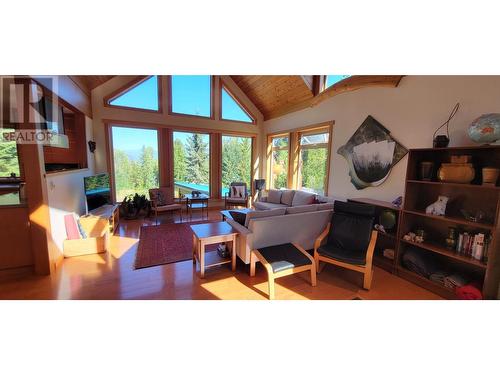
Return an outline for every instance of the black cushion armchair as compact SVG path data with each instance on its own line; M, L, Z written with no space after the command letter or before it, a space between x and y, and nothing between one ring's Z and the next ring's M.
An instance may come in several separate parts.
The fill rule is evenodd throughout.
M331 221L323 232L316 240L314 246L314 256L317 272L320 273L320 262L330 263L345 268L359 272L364 274L363 287L368 290L371 286L372 276L372 262L377 236L377 231L373 230L375 211L375 207L369 205L350 202L335 201L334 210Z

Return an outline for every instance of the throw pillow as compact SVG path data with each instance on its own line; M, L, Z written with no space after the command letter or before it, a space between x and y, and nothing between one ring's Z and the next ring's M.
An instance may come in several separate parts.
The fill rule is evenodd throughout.
M245 223L247 215L245 212L243 212L235 210L230 210L229 212L234 221L241 225L245 225Z
M282 192L281 199L281 203L287 205L287 206L291 206L295 192L295 190L283 190Z
M294 195L292 203L292 206L297 206L304 205L313 204L315 197L316 194L303 191L297 190Z
M234 198L244 198L245 196L245 186L232 186L231 189L231 197Z
M267 202L272 203L279 204L281 203L281 199L282 191L273 189L272 189L268 191Z
M162 190L156 190L154 191L153 192L153 200L155 200L157 205L158 206L162 206L167 205L167 198L163 192Z
M77 221L77 225L81 238L84 239L88 238L87 234L82 225L79 217L78 216L76 223Z
M79 230L78 229L77 221L74 214L68 214L64 216L64 220L67 238L69 240L81 239L82 238Z

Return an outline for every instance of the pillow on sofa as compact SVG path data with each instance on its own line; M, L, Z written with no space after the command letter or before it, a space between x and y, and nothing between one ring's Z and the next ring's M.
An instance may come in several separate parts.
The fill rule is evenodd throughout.
M281 202L281 198L282 192L279 190L272 189L268 191L267 202L271 203L280 204Z
M247 213L245 212L234 210L230 210L229 212L234 221L241 225L245 225L245 224Z
M292 202L292 206L297 206L313 204L315 200L315 196L316 194L298 190L294 194Z
M287 207L286 210L286 214L295 214L308 212L312 212L317 210L317 206L315 205L303 205L301 206L297 206Z
M286 205L288 206L292 206L292 203L295 192L295 190L283 190L281 196L281 203Z
M265 217L280 216L285 214L285 208L278 208L276 209L267 210L261 211L252 211L247 213L246 218L245 224L244 226L248 228L249 222L251 219Z

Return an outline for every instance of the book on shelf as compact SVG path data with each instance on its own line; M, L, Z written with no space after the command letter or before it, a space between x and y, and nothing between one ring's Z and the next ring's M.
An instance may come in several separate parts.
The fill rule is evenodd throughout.
M455 252L460 255L472 258L476 260L481 261L486 264L487 261L487 254L488 246L491 241L491 234L486 234L481 232L477 233L462 232L458 234L456 249L455 247Z

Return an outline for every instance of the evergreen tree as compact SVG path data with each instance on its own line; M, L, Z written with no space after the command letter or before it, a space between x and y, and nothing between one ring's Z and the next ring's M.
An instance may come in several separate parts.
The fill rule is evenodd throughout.
M229 187L230 183L235 182L246 182L248 187L250 187L251 167L251 139L244 137L228 137L223 137L222 168L222 179L223 187Z
M186 151L183 142L179 139L174 140L174 181L185 181L187 173L186 156Z
M3 140L2 132L11 132L11 129L0 129L0 147L0 177L9 177L11 173L15 173L18 177L20 174L18 159L17 148L16 142L12 141L7 142Z
M209 184L209 151L208 142L203 141L204 136L195 132L187 139L186 152L186 181L201 184Z

